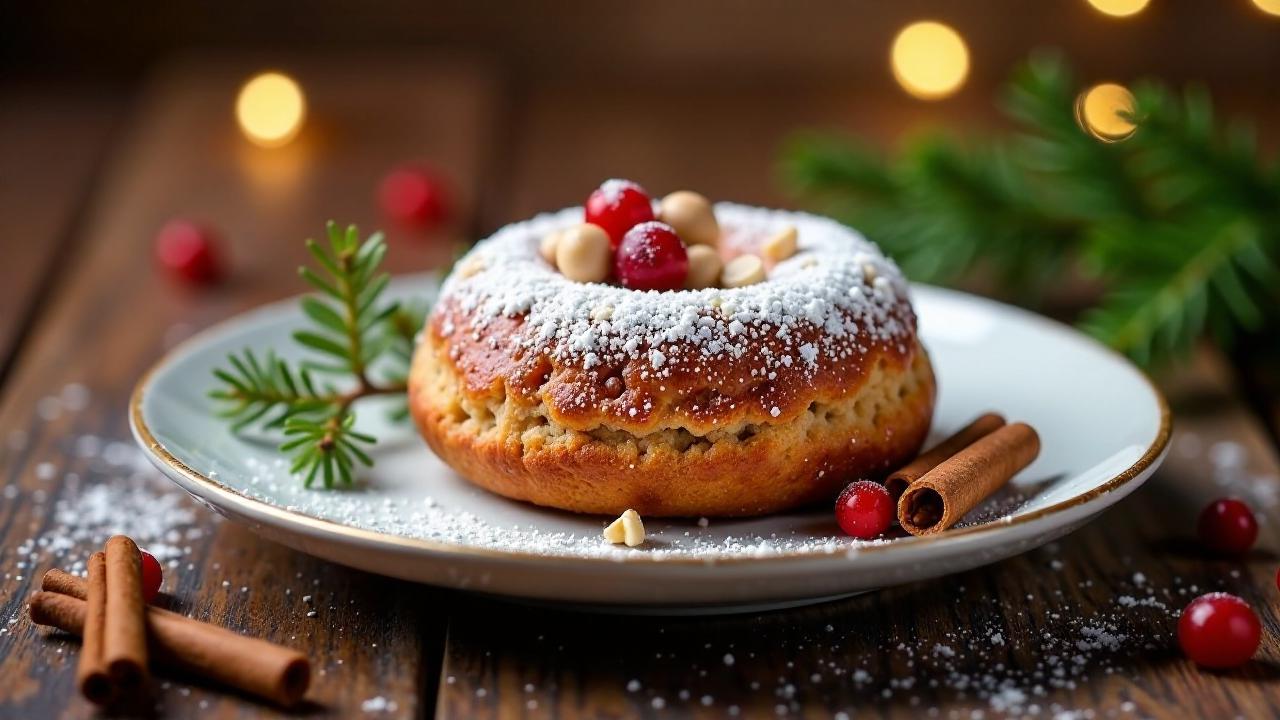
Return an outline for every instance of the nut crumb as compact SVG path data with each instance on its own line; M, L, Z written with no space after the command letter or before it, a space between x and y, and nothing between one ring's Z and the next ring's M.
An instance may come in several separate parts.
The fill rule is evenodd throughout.
M617 519L604 529L603 537L611 543L615 544L624 543L629 547L635 547L642 544L645 539L645 531L640 515L632 509L628 509Z

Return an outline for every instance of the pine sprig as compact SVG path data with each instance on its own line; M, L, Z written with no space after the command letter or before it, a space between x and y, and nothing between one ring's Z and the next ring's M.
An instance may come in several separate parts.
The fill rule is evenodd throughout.
M354 404L367 397L404 394L415 336L428 310L422 303L403 304L382 299L390 277L379 270L388 248L380 232L362 241L355 225L342 229L332 222L327 225L328 245L308 239L306 245L316 266L299 268L300 276L319 292L299 302L311 326L293 332L292 339L315 356L293 365L269 351L262 358L251 349L228 356L228 366L213 371L220 385L209 395L223 407L219 412L237 432L253 426L282 431L284 439L279 449L291 456L291 473L303 476L308 487L319 477L327 488L351 484L358 465L371 466L374 462L366 450L377 442L375 437L355 430ZM333 378L333 382L318 382L317 373Z
M1262 234L1248 220L1233 216L1210 215L1184 224L1163 223L1149 229L1149 245L1138 263L1121 262L1120 258L1132 255L1131 234L1112 235L1110 229L1097 235L1091 252L1108 259L1096 262L1101 266L1111 260L1117 261L1107 275L1117 277L1122 266L1128 274L1112 283L1114 288L1099 306L1086 313L1082 325L1087 331L1145 365L1155 358L1189 351L1195 340L1209 330L1222 345L1230 345L1237 328L1256 329L1263 321L1263 312L1248 286L1280 275L1262 248Z
M211 397L226 404L218 416L231 420L233 431L240 431L262 420L261 426L269 429L282 428L291 417L316 414L335 402L339 395L327 386L323 392L317 389L310 372L305 369L294 370L271 351L262 361L251 349L246 348L240 356L233 354L228 356L229 369L216 368L213 375L224 384L210 393ZM274 415L268 419L263 419L274 411Z
M1280 171L1259 161L1251 129L1239 123L1225 127L1215 119L1209 95L1194 86L1179 94L1151 81L1135 86L1134 135L1118 142L1101 142L1082 130L1074 108L1081 88L1058 56L1038 53L1018 69L1005 92L1003 107L1019 128L1008 137L965 142L939 135L914 140L893 158L883 158L843 139L821 136L800 137L788 147L785 167L793 187L860 229L898 259L907 274L919 280L949 283L977 274L994 279L1000 291L1032 304L1067 269L1098 281L1104 290L1082 321L1082 327L1145 365L1186 352L1203 335L1229 347L1234 337L1280 317Z

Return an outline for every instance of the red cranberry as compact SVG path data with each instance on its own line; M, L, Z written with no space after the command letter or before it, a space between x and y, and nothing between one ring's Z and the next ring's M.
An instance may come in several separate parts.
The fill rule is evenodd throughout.
M1252 657L1260 642L1261 626L1256 614L1241 598L1225 593L1211 593L1196 598L1184 610L1178 625L1178 640L1185 654L1198 665L1209 668L1231 668L1240 666Z
M615 273L624 287L639 290L676 290L684 286L688 270L688 260L686 250L674 230L664 223L650 221L635 226L627 231L615 255Z
M1222 498L1214 501L1204 508L1199 518L1198 531L1202 542L1213 551L1223 554L1236 555L1243 554L1253 546L1258 534L1258 526L1254 515L1246 504L1234 498Z
M429 229L447 220L450 207L444 182L436 175L425 168L414 166L406 166L393 171L382 180L379 190L380 205L387 216L405 226L418 229Z
M159 592L163 577L161 565L153 555L145 551L141 551L141 561L143 596L145 602L149 603L153 601Z
M211 231L195 223L184 220L172 220L161 229L156 239L155 251L158 262L176 277L191 284L202 285L214 284L222 278L222 270L215 247L216 243Z
M890 528L896 514L896 506L890 493L883 485L869 480L860 480L850 484L841 492L836 502L835 511L837 522L846 534L859 539L870 539L882 535Z
M613 179L606 181L588 197L585 206L585 221L603 228L609 237L613 248L617 249L626 233L638 224L654 220L653 208L650 198L643 188L631 181Z

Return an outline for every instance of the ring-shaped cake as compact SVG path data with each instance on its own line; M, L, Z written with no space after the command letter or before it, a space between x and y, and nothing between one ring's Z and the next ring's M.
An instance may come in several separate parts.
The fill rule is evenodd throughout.
M410 411L432 450L469 481L501 495L567 511L616 515L629 507L646 516L749 516L832 500L853 479L878 476L915 456L926 435L934 407L935 383L928 357L918 338L907 286L897 267L857 233L829 218L720 202L714 207L722 232L719 251L725 259L750 250L783 228L796 228L797 252L769 268L767 280L746 287L656 292L568 280L538 253L541 237L582 221L582 208L571 208L507 226L471 249L446 280L420 339L409 379Z

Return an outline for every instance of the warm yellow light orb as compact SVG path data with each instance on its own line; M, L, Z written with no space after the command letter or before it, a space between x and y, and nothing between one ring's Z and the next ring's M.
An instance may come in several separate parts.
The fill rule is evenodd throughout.
M1149 4L1150 0L1088 0L1089 4L1102 13L1116 17L1127 17L1132 16L1140 12Z
M1280 0L1252 0L1254 5L1264 12L1276 16L1280 16Z
M969 51L963 39L955 30L944 24L932 21L922 21L911 24L898 33L892 45L891 64L895 79L909 93L918 98L930 100L943 98L956 92L966 79L969 69Z
M236 118L243 132L252 142L265 147L278 147L286 144L298 134L304 119L306 110L304 94L296 81L286 75L275 72L266 72L252 77L240 90L236 104Z
M1090 88L1077 97L1076 108L1077 120L1082 128L1098 139L1108 142L1115 142L1130 137L1136 128L1133 122L1120 113L1134 113L1135 103L1134 96L1123 86L1113 83L1101 83Z

